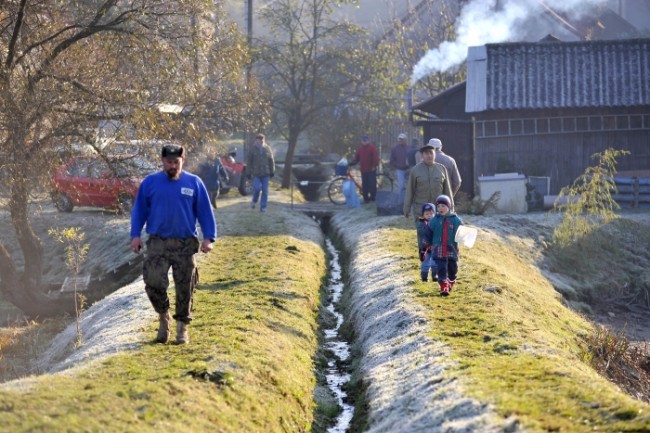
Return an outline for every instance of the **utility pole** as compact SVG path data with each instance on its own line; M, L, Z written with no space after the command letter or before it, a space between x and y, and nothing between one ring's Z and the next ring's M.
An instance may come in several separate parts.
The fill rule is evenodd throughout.
M247 45L250 53L252 52L253 36L253 0L245 0L247 3ZM252 64L248 63L246 70L246 88L248 92L250 83L250 76L251 72Z
M247 0L247 29L248 41L249 49L252 45L253 25L253 0Z
M253 0L245 0L247 3L247 42L249 53L252 53L253 33ZM251 133L248 129L244 135L243 154L242 158L245 160L249 145ZM246 68L246 91L250 92L250 86L252 63L249 63Z

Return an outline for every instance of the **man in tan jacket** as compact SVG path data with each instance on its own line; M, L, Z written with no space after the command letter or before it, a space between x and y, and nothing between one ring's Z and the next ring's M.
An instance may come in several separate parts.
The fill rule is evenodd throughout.
M408 218L413 210L416 222L421 215L422 206L426 203L435 203L436 198L442 194L449 196L452 200L452 211L454 206L448 173L444 166L435 162L434 146L427 144L420 149L422 161L412 168L409 175L403 209L404 216Z

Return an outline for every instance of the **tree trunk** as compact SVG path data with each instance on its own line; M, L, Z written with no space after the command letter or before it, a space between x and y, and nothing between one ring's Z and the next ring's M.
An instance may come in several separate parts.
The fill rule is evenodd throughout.
M297 145L298 133L290 130L288 139L288 143L287 152L285 158L285 163L283 171L282 188L289 188L292 181L292 168L296 145Z
M67 293L62 296L50 296L46 294L48 290L43 287L42 280L43 249L40 240L33 231L28 216L28 197L26 183L20 176L14 176L14 181L11 187L11 197L9 203L9 209L17 240L23 253L24 261L24 269L21 274L16 268L14 260L4 244L0 243L0 289L5 299L20 309L30 318L41 317L50 317L66 313L74 314L74 295Z
M0 290L6 300L23 311L28 318L47 317L53 317L64 313L73 314L75 312L73 295L66 293L65 296L48 296L45 292L44 288L35 284L35 279L26 277L24 272L22 278L17 271L10 255L4 245L0 244L0 277L2 281L0 285Z

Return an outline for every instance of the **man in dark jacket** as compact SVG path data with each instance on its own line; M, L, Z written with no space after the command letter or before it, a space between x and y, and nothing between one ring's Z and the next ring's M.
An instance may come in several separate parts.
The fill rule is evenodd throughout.
M255 209L258 199L260 202L260 211L265 212L267 207L269 182L274 175L275 169L275 164L273 152L271 148L265 141L265 136L259 132L256 136L255 143L248 152L246 160L246 169L249 175L252 176L253 186L253 191L251 203L251 208Z

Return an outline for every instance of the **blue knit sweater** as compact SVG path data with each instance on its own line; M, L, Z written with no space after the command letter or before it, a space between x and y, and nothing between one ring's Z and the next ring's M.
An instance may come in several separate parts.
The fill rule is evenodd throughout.
M198 219L204 239L216 240L216 224L208 193L203 183L199 177L190 173L182 171L178 180L171 180L163 170L149 175L145 178L140 186L131 215L131 237L139 237L146 223L146 232L150 235L157 235L164 238L181 238L198 237L198 232L196 224Z

